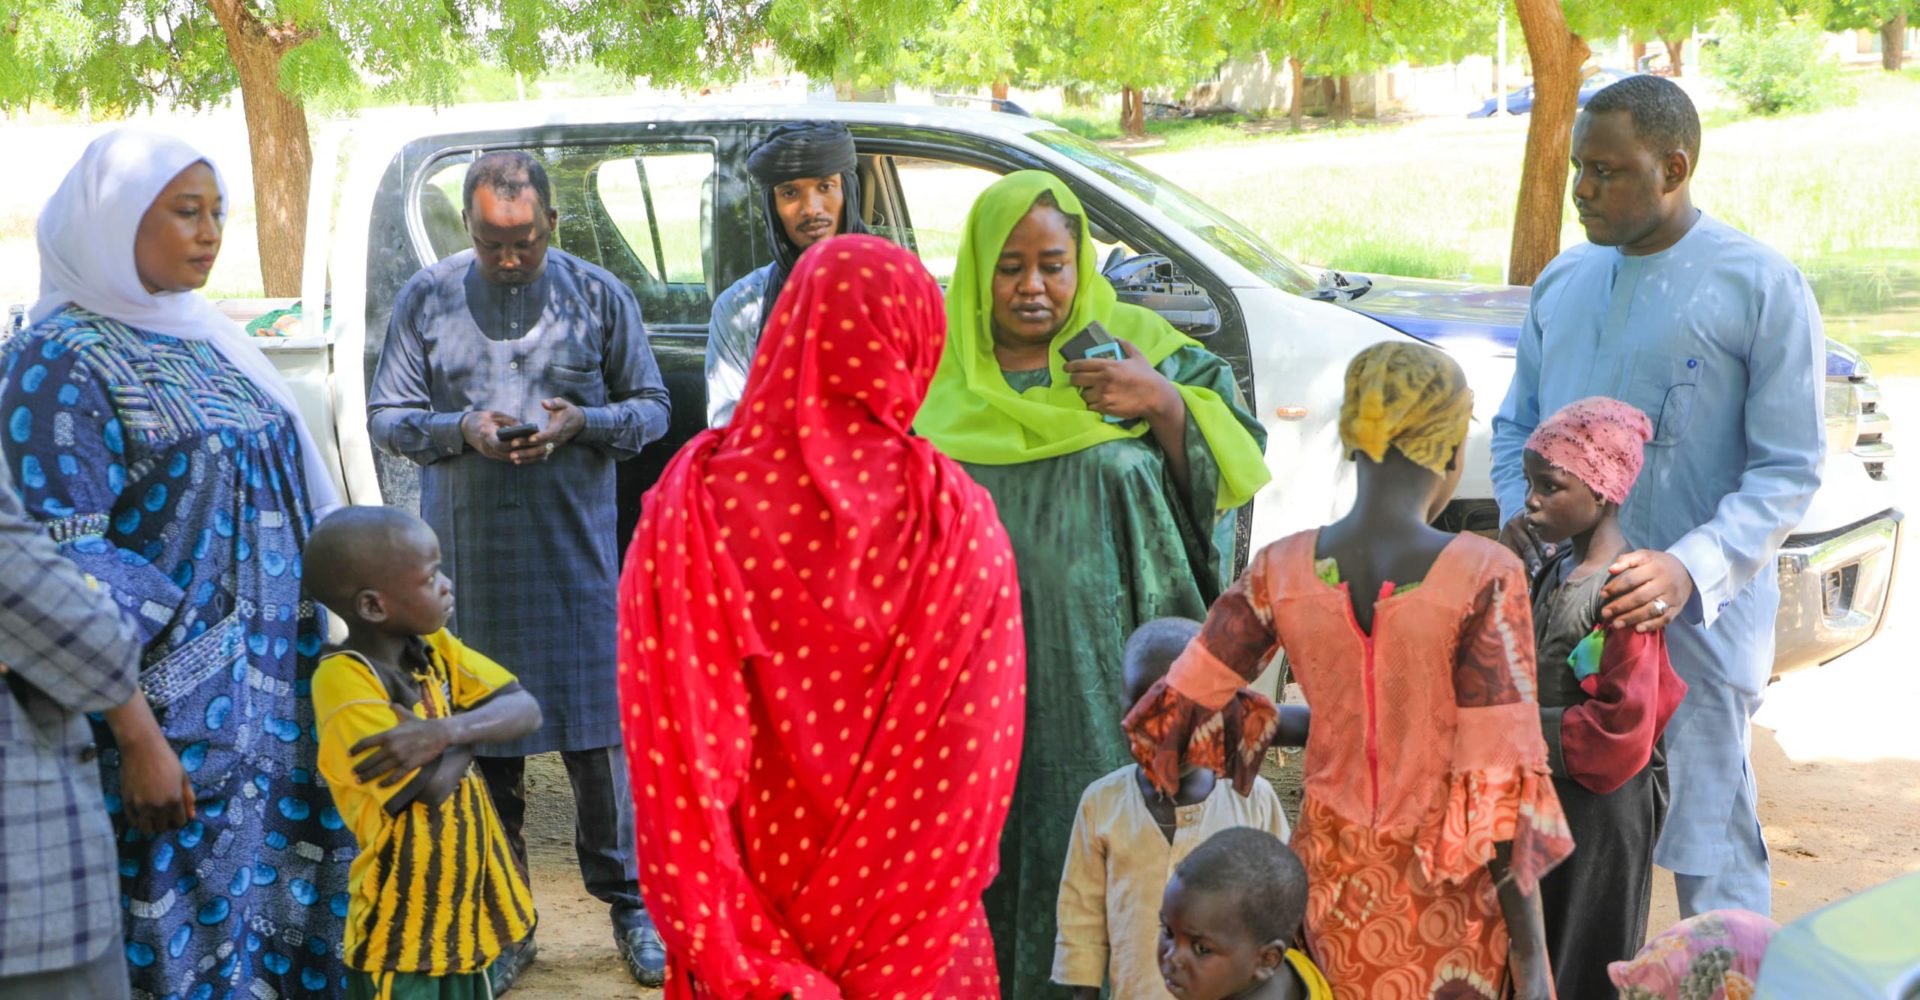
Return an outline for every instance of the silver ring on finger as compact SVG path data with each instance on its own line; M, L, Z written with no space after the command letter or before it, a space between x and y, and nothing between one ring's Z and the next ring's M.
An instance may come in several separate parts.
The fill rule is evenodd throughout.
M1657 598L1651 603L1656 615L1665 615L1668 611L1670 606L1663 598Z
M546 455L550 456L555 450L556 446L554 442L546 442L544 446Z

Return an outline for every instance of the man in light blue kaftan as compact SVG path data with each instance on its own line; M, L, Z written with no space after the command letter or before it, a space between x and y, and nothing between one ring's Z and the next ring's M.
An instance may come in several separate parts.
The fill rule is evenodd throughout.
M1682 916L1728 906L1768 913L1770 877L1749 753L1749 721L1771 672L1778 593L1775 552L1805 511L1819 483L1824 435L1821 408L1824 340L1818 311L1807 282L1781 254L1692 208L1686 189L1698 151L1699 122L1684 94L1662 77L1637 77L1597 94L1576 127L1574 200L1592 242L1566 250L1541 273L1519 341L1515 376L1494 425L1494 482L1504 524L1522 512L1527 489L1521 469L1524 441L1543 417L1586 395L1610 395L1644 410L1655 427L1641 476L1620 517L1625 534L1643 549L1622 558L1606 591L1613 620L1629 626L1666 624L1672 663L1691 688L1665 732L1672 803L1654 860L1674 872Z

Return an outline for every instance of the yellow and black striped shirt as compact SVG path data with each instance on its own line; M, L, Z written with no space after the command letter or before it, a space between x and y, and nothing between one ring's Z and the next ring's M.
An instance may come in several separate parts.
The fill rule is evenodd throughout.
M397 701L369 663L353 652L335 651L323 656L311 686L320 739L319 769L361 851L351 865L344 956L347 967L366 972L410 972L441 976L483 971L506 946L528 936L533 926L533 908L526 873L514 858L482 780L471 769L448 800L433 807L417 801L402 805L391 800L409 783L405 779L390 786L356 780L349 748L363 738L389 729L399 721L391 704ZM419 717L437 718L474 707L518 682L507 670L465 646L444 629L425 638L424 669L413 673L420 693L412 706Z

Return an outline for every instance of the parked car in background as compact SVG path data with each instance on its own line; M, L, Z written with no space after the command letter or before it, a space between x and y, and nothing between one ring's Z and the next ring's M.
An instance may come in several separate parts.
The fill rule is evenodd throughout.
M1595 93L1617 81L1639 74L1629 71L1607 68L1591 70L1583 79L1577 98L1577 107L1584 108ZM1511 92L1507 98L1507 113L1513 115L1530 114L1534 99L1534 86L1530 84ZM1469 113L1468 118L1486 118L1498 115L1497 98L1490 98L1478 109Z
M770 106L635 107L630 102L580 102L368 117L325 132L316 146L302 315L332 317L259 340L289 379L351 503L415 503L418 469L374 452L366 427L365 396L399 288L418 270L467 246L458 206L468 165L490 149L524 149L546 164L560 221L551 245L608 268L637 295L674 408L669 434L620 470L621 538L630 536L642 496L677 448L705 425L704 353L710 308L717 293L767 260L763 206L745 169L748 150L778 124L801 117L844 122L856 140L863 218L874 231L915 251L943 285L951 277L966 216L978 192L1010 170L1043 168L1065 179L1085 206L1105 274L1124 300L1155 310L1235 367L1242 393L1269 433L1267 460L1275 475L1242 523L1238 554L1342 514L1353 498L1353 465L1344 458L1337 427L1346 364L1359 349L1383 340L1411 338L1435 344L1461 360L1475 390L1475 418L1465 450L1466 475L1443 523L1454 530L1497 531L1490 476L1490 423L1511 378L1527 289L1309 271L1281 255L1236 221L1132 161L1043 120L978 110L849 103ZM1869 639L1882 622L1902 520L1888 478L1890 426L1870 374L1855 355L1837 348L1828 357L1826 483L1782 554L1778 670L1824 662ZM1635 385L1616 393L1658 418L1668 386ZM259 317L269 309L235 302L233 313Z

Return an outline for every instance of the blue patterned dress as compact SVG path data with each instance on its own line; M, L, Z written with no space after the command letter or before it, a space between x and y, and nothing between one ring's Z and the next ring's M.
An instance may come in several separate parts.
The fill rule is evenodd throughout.
M71 306L0 347L0 442L26 506L75 562L106 586L145 640L140 685L193 784L198 816L181 830L148 840L128 828L120 811L120 758L105 723L97 724L106 799L118 835L127 949L136 1000L211 1000L338 995L345 989L340 952L352 840L315 773L317 744L308 687L323 634L321 619L301 594L299 553L311 527L299 446L287 414L209 344L146 333Z

